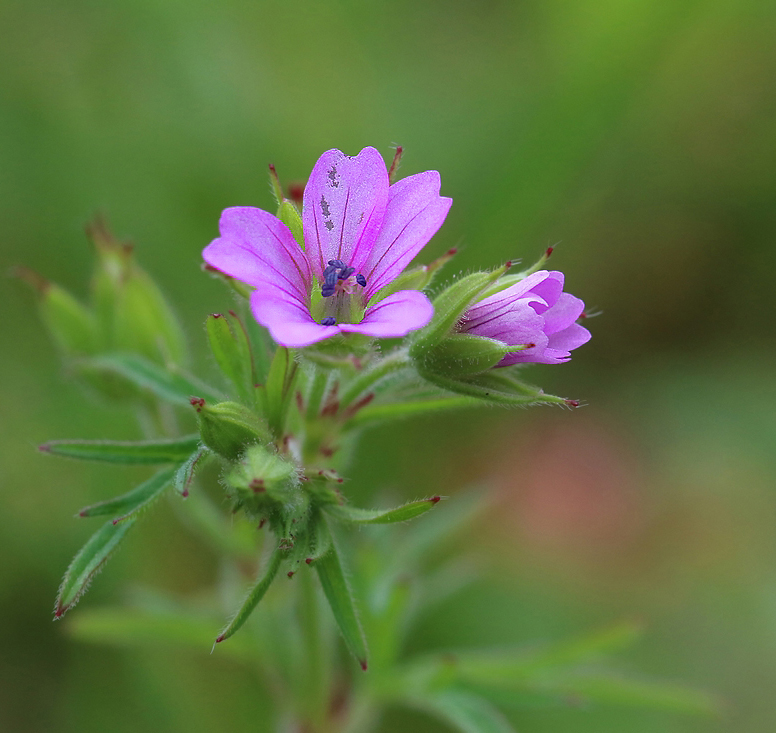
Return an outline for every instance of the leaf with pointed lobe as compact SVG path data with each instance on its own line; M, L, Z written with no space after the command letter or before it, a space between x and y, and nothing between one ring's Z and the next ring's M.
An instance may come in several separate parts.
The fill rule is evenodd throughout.
M353 597L344 574L336 546L332 543L327 553L315 562L314 566L317 571L324 592L347 647L359 662L364 672L367 667L367 654L366 641L356 611Z
M85 517L114 515L113 524L125 521L140 511L148 507L160 497L162 493L171 483L178 468L162 469L149 479L125 494L84 508L79 512L79 516Z
M334 504L323 505L323 509L331 516L341 521L362 524L387 524L406 521L425 513L431 509L442 499L439 495L429 498L410 502L402 506L386 510L378 510L362 509L346 505Z
M192 396L203 398L209 402L217 402L224 399L216 390L178 369L168 369L135 354L113 353L82 361L82 365L88 368L118 374L136 386L147 390L160 399L179 405L189 405Z
M199 442L199 435L195 434L172 440L142 441L137 442L97 440L55 440L41 445L39 449L43 452L76 459L114 463L128 465L173 463L183 460L195 450Z
M87 542L76 555L67 570L59 590L55 606L55 617L59 618L76 604L88 587L94 577L102 568L134 523L136 518L131 518L116 525L110 520L100 528Z
M245 598L242 605L233 618L216 639L216 644L224 641L233 635L246 621L266 593L277 573L284 553L277 547L273 552L261 576Z

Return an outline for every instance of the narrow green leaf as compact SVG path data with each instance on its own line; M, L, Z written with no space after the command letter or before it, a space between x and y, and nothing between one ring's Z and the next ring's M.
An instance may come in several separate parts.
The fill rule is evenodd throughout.
M114 524L126 520L139 511L151 505L169 485L178 468L169 468L160 471L152 477L124 495L86 507L79 512L79 516L86 517L112 515L118 515L113 519Z
M369 405L361 409L346 423L346 427L362 427L368 425L373 425L384 421L408 417L415 415L439 412L443 410L458 409L483 406L482 401L472 397L462 396L460 397L445 397L376 405Z
M568 697L599 703L629 707L645 708L699 715L712 715L720 711L720 701L707 692L670 682L629 678L613 672L602 671L575 675L558 685Z
M605 629L570 639L526 649L521 649L473 652L462 654L457 658L456 667L461 678L478 682L496 682L502 686L539 677L546 678L547 674L556 671L562 674L572 666L596 661L605 655L627 648L638 640L642 633L642 627L634 622L626 621Z
M76 555L66 572L59 590L55 607L55 618L59 618L77 603L81 596L87 589L95 574L99 571L134 523L135 517L116 525L110 521L101 527L88 541Z
M41 445L39 449L44 452L76 459L125 464L154 464L178 462L184 459L196 449L199 442L199 435L191 435L179 439L135 442L79 440L55 440Z
M216 639L216 643L220 643L230 637L243 625L265 594L275 577L279 568L283 552L276 547L272 554L262 576L247 596L241 607L231 621Z
M424 709L438 718L450 724L463 733L514 733L514 729L503 715L487 701L468 692L451 689L422 697L412 706Z
M189 488L196 471L200 469L213 454L206 446L199 446L176 471L174 479L174 487L183 497L187 497L189 493Z
M249 403L253 399L255 379L251 348L245 328L234 312L231 311L227 314L214 314L209 316L206 321L206 329L212 353L223 374L233 383L240 397Z
M439 495L430 498L414 501L393 509L381 510L362 509L344 505L331 504L322 506L324 510L332 516L342 521L364 524L388 524L410 520L430 510L442 499Z
M90 368L118 374L137 386L148 390L159 398L174 404L188 405L192 396L201 397L210 402L218 402L224 398L217 391L193 377L185 374L180 370L168 370L142 357L132 354L115 353L85 360L84 365Z
M333 543L328 552L319 560L315 564L322 587L347 646L359 662L364 672L367 667L367 653L366 642L356 612L352 595L345 578L336 548Z
M67 631L77 639L89 642L126 647L151 646L155 648L166 645L207 653L212 643L212 620L208 617L188 616L181 610L151 612L146 610L109 608L111 609L85 609L68 622ZM246 661L255 661L256 650L252 641L248 637L236 640L225 647L223 653L233 658Z
M293 383L297 372L298 365L294 359L293 352L279 345L275 352L266 381L265 390L267 417L270 427L277 438L282 435L290 401Z
M332 539L331 534L325 520L320 511L316 511L310 522L308 553L306 560L307 565L313 564L318 561L330 551L332 546Z

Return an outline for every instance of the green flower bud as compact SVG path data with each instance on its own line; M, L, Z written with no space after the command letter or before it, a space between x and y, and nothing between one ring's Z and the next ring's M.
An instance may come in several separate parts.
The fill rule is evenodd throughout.
M300 486L300 478L296 466L266 447L258 444L249 446L231 471L226 476L226 483L235 490L238 504L254 516L268 519L272 528L281 538L285 538L289 547L293 545L297 534L305 528L309 507L309 496Z
M264 494L273 501L283 503L287 502L300 483L297 467L266 447L258 444L248 447L235 466L227 476L227 482L243 496L250 496L256 494Z
M96 347L96 323L92 313L68 292L59 286L46 280L41 276L29 269L20 267L13 271L15 275L29 284L38 294L38 304L40 315L55 342L66 357L79 357L93 354Z
M438 345L421 351L421 357L414 361L420 375L433 382L436 376L451 378L471 377L486 371L498 364L510 350L510 347L499 341L488 338L466 334L455 334L443 340Z
M206 330L213 355L222 372L233 382L241 398L247 401L251 401L255 388L255 382L254 367L250 344L244 326L234 312L231 311L227 314L214 314L209 316L206 321Z
M233 402L222 402L211 406L206 404L204 399L193 397L190 402L196 409L199 428L203 443L216 453L227 459L236 460L248 445L261 441L268 442L270 438L266 425L249 409L243 405Z
M417 332L410 349L410 357L417 362L422 362L426 357L426 353L454 333L455 324L483 290L496 281L511 267L511 262L491 272L476 272L457 280L438 295L433 301L434 315L429 324Z
M97 254L97 265L92 283L93 297L103 348L109 351L125 351L139 353L156 362L179 364L185 361L185 345L181 327L157 285L135 262L131 245L119 242L107 229L103 221L98 220L89 227L88 232L94 242Z
M278 209L277 216L289 229L300 247L304 250L304 238L303 233L302 220L296 205L288 199L284 199L280 204Z

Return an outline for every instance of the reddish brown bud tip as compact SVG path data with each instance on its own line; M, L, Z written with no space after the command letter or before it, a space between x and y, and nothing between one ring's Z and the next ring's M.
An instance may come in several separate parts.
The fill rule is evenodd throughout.
M197 412L200 412L205 405L205 399L196 397L190 397L190 404L195 407Z
M510 260L509 260L504 265L506 269L510 269L512 266L513 262Z
M117 518L112 520L112 524L115 526L120 520L121 519Z
M267 520L266 519L262 519L261 521L260 519L260 525L259 523L258 529L261 530L266 523Z
M554 250L554 246L549 246L551 247L548 247L545 253L545 257L548 258L551 256Z
M430 502L434 504L438 503L441 499L441 496L437 495L435 495L429 499Z
M85 511L87 510L83 510L79 512L78 516L83 517L87 517L88 515L89 514Z
M289 571L287 574L287 576L289 579L292 578L295 573L294 571Z
M215 641L215 643L219 643L223 641L225 637L224 636L222 633Z
M222 314L218 313L213 313L212 312L211 317L215 319L223 317Z
M268 166L269 170L273 175L277 175L276 173L276 169L273 163L269 163Z
M8 270L8 277L17 278L25 282L42 295L50 288L50 282L34 271L24 266L14 266Z
M571 408L577 408L580 406L580 402L578 400L568 399L564 401L566 405Z
M344 481L344 479L340 477L340 478L337 479L337 483L343 483Z
M55 619L59 619L64 613L64 609L57 609L55 612L54 617L55 615Z
M295 204L301 205L303 201L305 186L302 182L293 182L288 185L288 191L289 197Z
M367 671L367 661L365 660L360 660L360 665L362 670L365 672Z
M313 559L311 558L306 558L305 562L306 562L307 565L310 565L312 563Z
M46 443L38 446L38 450L42 452L50 452L51 449L50 444Z
M187 498L189 496L189 492L188 488L185 488L181 494L181 495L183 498Z
M453 256L457 254L458 250L458 249L456 246L455 248L451 248L446 254L448 255L446 256Z

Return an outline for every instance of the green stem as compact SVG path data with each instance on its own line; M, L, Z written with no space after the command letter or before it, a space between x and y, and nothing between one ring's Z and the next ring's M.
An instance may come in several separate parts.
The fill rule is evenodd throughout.
M319 416L322 401L328 381L328 372L319 368L315 368L308 393L306 412L306 420L311 421L316 420Z
M301 583L301 595L298 608L305 658L305 666L302 672L303 682L301 689L300 709L305 711L311 731L318 733L325 733L329 731L328 711L330 691L328 683L331 670L327 669L327 658L325 641L321 627L320 604L313 571L305 567L299 574Z
M401 349L380 360L377 364L363 372L350 383L340 398L341 410L347 407L357 398L385 376L407 367L410 363L407 350Z

